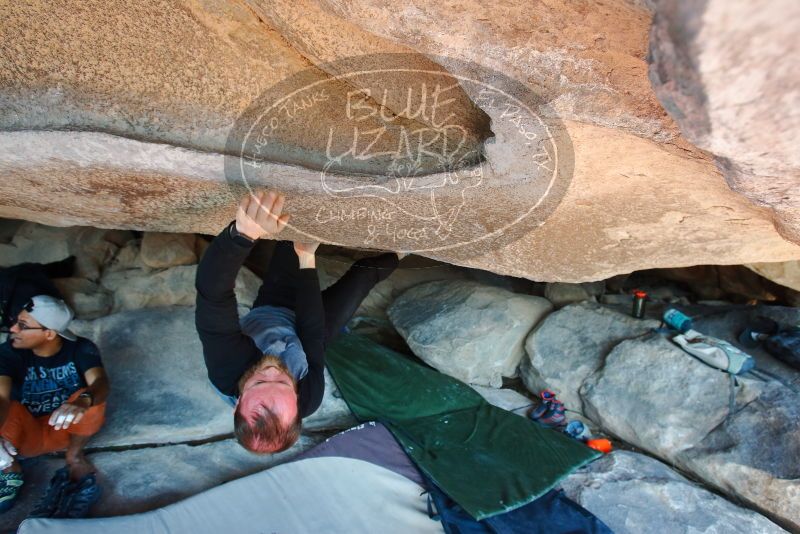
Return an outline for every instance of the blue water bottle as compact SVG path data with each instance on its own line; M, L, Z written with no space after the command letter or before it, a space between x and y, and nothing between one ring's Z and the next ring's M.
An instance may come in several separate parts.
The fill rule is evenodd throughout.
M691 329L693 325L692 319L675 308L668 308L663 315L663 319L666 324L682 333L684 333Z

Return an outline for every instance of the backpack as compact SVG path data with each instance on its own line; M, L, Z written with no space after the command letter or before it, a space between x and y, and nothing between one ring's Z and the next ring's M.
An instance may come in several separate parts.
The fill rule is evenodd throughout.
M780 360L796 369L800 370L800 325L781 330L778 333L768 337L764 342L765 349Z
M32 263L25 263L5 268L0 268L0 328L6 329L11 326L19 313L31 298L38 295L49 295L63 300L59 291L50 279L50 276L59 277L71 275L74 268L74 256L62 261L48 264Z

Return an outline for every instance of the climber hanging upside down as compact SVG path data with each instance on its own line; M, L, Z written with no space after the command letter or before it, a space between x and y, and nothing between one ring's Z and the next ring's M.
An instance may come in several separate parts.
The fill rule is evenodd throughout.
M211 383L234 408L234 432L241 445L255 453L275 453L289 448L299 437L302 419L314 413L320 405L324 391L324 356L326 347L343 328L374 285L389 276L398 264L398 257L393 252L359 260L334 284L321 293L316 269L315 253L319 243L279 241L251 311L240 320L234 290L237 273L258 239L274 239L286 226L290 215L282 214L285 197L274 192L249 193L242 199L235 218L213 241L205 253L198 268L196 283L197 294L196 325L203 348L205 361Z

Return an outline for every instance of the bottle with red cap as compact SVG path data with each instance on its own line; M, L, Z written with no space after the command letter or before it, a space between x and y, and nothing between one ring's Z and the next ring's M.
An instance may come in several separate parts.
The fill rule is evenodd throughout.
M645 305L647 298L647 293L644 291L636 289L633 293L633 299L632 316L639 319L643 318L645 313Z

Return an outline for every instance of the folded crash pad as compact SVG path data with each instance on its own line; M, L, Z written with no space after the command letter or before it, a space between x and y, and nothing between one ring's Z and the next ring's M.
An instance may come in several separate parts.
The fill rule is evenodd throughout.
M460 381L431 369L408 357L384 347L365 337L347 333L339 337L327 350L328 367L345 400L356 417L363 421L380 421L388 427L420 469L451 498L478 520L513 510L542 496L573 470L597 458L600 454L560 432L542 428L531 421L490 405L476 392Z

